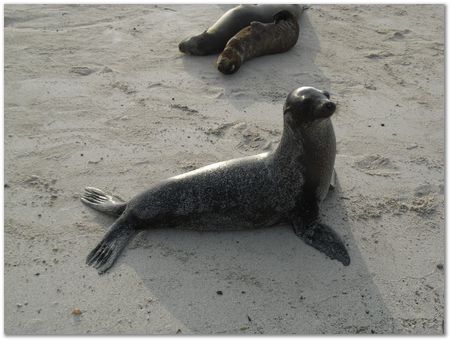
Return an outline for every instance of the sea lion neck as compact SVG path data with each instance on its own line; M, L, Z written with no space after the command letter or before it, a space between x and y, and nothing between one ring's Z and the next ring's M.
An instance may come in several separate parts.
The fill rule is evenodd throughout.
M330 119L317 120L313 122L296 125L294 123L289 115L284 115L284 124L282 136L279 144L273 153L277 162L286 166L289 164L295 164L304 162L305 156L315 152L316 145L321 144L320 138L323 134L323 130L331 123Z

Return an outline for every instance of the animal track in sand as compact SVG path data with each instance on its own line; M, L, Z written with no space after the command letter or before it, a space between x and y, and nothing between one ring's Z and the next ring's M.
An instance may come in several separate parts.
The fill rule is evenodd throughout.
M128 95L138 92L134 89L132 89L130 85L126 83L119 81L117 81L112 84L111 85L112 88L116 88Z
M104 74L105 73L112 73L113 71L112 69L106 66L102 67L104 68L98 73Z
M157 83L149 83L147 86L148 89L157 87L161 87L164 85L160 82L155 82Z
M414 158L409 162L419 165L423 165L427 167L427 168L431 170L434 169L441 169L445 166L444 165L441 161L429 159L429 158L423 156L419 156L419 157Z
M398 168L387 158L377 154L368 155L357 161L353 165L353 167L358 170L372 176L380 176L387 177L400 174L398 172L392 171Z
M216 87L212 87L208 86L209 87L205 87L201 90L210 98L217 99L222 97L224 94L224 89Z
M393 56L394 56L394 54L388 51L381 51L377 52L374 52L370 53L364 57L371 59L382 59L387 58Z
M95 70L88 67L80 66L73 66L69 71L70 73L74 73L82 76L86 76L96 72Z
M430 49L440 52L437 54L444 54L445 50L445 44L441 42L435 41L428 43Z
M183 111L189 114L198 113L198 110L192 109L187 106L185 106L178 104L171 104L170 106L171 108L175 108Z
M241 140L236 144L237 148L247 151L250 150L271 150L273 145L278 139L276 138L269 140L269 136L278 136L282 133L278 130L267 129L256 126L249 126L244 122L234 122L232 123L223 123L214 128L210 128L204 133L207 135L211 135L220 138L224 137L228 132L232 136Z
M214 128L208 128L207 132L206 130L205 133L207 135L213 135L217 137L222 137L229 128L235 124L236 123L226 123L222 124L218 124L220 125Z
M22 183L24 185L38 191L33 197L33 198L37 200L42 201L45 195L48 201L44 205L52 206L54 202L58 197L58 193L60 190L55 188L54 185L56 183L56 179L48 180L35 175L32 175L25 179ZM33 206L34 201L32 201L31 204Z
M187 107L189 106L178 104L172 104L171 103L170 108L180 110L186 113L187 116L195 116L199 117L203 119L208 119L209 117L200 113L199 112L198 110ZM180 119L184 119L182 118L180 117Z
M390 76L395 80L398 85L402 85L402 86L406 85L405 80L394 73L393 67L386 63L383 66L383 68L387 73ZM399 73L401 73L400 71Z
M406 34L410 33L412 32L408 29L404 29L406 30L396 31L394 32L388 35L389 36L385 39L387 40L391 40L395 41L404 39Z
M436 196L433 192L419 197L413 197L405 199L391 197L373 198L360 195L349 198L350 203L346 208L349 216L358 219L363 219L378 218L385 214L401 215L409 212L413 212L420 216L424 217L435 212L438 204Z
M184 171L191 171L199 168L203 166L199 161L193 160L195 161L187 160L182 160L178 162L178 166Z
M272 102L274 102L283 101L286 97L286 93L284 92L273 90L271 91L263 91L259 92L259 95L262 97L266 98L270 98Z

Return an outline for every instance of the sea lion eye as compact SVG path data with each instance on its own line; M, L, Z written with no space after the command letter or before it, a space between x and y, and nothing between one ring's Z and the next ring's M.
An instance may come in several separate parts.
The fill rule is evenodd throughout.
M330 93L327 91L323 91L323 93L329 100L330 98Z

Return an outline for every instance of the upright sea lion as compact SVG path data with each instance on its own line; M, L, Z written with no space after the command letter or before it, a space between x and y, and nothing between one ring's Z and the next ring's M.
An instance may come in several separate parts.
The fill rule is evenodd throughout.
M81 200L92 208L118 217L107 232L102 240L88 255L87 263L94 266L101 273L110 268L130 239L142 230L175 227L202 230L232 230L265 227L285 222L292 224L295 234L308 244L347 266L351 261L344 245L337 234L329 227L319 222L319 204L327 193L332 175L336 150L335 138L330 118L337 106L329 99L329 93L310 87L302 87L290 92L284 106L284 127L281 141L274 151L212 164L184 174L172 177L153 186L125 203L95 188L87 188Z
M266 4L254 5L247 4L240 5L228 11L212 26L207 30L200 34L183 40L179 45L179 50L184 53L192 55L207 55L222 52L229 39L242 29L247 26L253 21L258 21L262 23L268 23L272 21L275 14L283 10L289 11L298 19L301 14L306 7L302 5L288 4Z
M220 71L225 74L231 74L236 72L244 61L263 55L286 52L296 44L299 34L299 25L296 17L289 11L284 10L275 14L273 23L265 24L257 21L251 22L251 24L240 31L228 41L225 48L217 60L217 66Z

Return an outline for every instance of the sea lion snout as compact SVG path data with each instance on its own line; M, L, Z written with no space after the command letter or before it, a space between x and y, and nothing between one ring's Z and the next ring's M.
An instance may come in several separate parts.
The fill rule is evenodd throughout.
M318 111L316 114L317 117L322 118L327 118L331 116L335 111L336 109L336 105L334 102L327 100L327 101L323 103L318 107Z
M188 55L204 55L209 54L211 47L207 47L209 46L208 42L211 40L209 34L205 31L199 35L187 38L180 42L178 46L180 52L184 53Z
M336 107L336 105L332 102L327 102L326 104L325 102L325 107L330 110L333 110L334 111Z
M178 47L179 47L180 52L187 54L191 54L189 46L189 42L188 39L186 39L179 43Z
M239 54L235 51L231 49L227 50L225 50L219 57L217 62L217 66L220 72L224 73L225 74L230 74L234 73L239 69L241 64L242 64L242 60Z
M331 114L333 114L335 112L336 108L336 104L334 102L330 101L327 102L322 105L324 106L326 111L327 111Z

